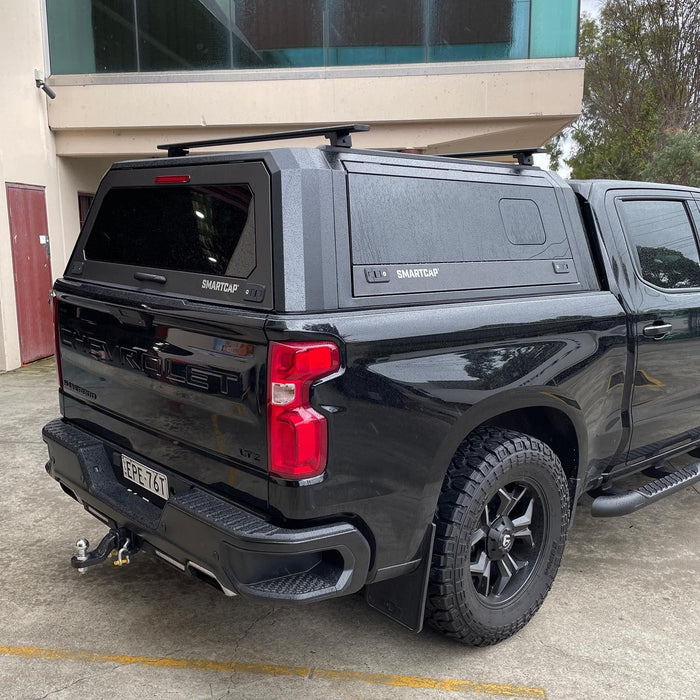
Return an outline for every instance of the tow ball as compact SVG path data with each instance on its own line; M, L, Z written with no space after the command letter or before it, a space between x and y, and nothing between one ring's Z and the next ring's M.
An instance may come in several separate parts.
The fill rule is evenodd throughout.
M122 528L118 529L111 529L94 549L90 552L90 544L87 538L79 538L75 544L76 552L71 559L71 564L81 574L85 574L88 567L101 563L111 556L114 560L113 566L124 566L130 563L130 558L140 549L136 544L136 539L133 534Z

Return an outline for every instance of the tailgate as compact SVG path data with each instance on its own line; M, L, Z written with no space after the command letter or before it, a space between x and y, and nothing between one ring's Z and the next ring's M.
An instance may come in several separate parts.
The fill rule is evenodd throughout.
M122 455L143 465L145 475L169 470L174 484L178 473L228 495L264 507L267 502L265 384L259 380L266 364L267 344L263 329L268 310L273 307L271 251L270 176L263 162L212 162L208 160L162 159L114 165L103 179L69 262L65 278L55 283L60 363L63 375L63 412L66 419L103 439L110 449L115 472L122 472Z
M64 415L68 419L133 455L224 492L258 503L266 500L267 461L264 371L268 345L263 331L266 315L174 300L170 309L164 299L158 299L158 310L151 308L149 296L86 285L58 281L56 288ZM84 297L66 289L76 286L90 295Z

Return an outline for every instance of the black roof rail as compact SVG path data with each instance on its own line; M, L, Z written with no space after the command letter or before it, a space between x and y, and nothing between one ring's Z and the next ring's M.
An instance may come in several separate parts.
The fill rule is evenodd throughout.
M228 145L310 137L317 136L323 136L331 141L330 146L348 148L352 146L350 133L369 131L370 126L362 124L346 124L337 126L328 126L283 132L279 132L245 136L157 145L157 149L168 151L168 157L176 157L188 155L189 149L213 146Z
M514 149L496 150L477 152L456 153L442 154L443 157L462 158L472 158L492 156L511 156L516 159L519 165L524 166L530 166L534 165L533 153L546 153L546 148L521 148L519 149Z

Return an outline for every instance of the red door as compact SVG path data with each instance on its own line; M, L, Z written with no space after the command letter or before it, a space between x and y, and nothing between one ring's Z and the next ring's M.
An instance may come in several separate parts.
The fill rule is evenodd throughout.
M52 281L44 187L13 184L7 184L6 188L9 214L20 347L21 360L23 364L53 354L53 321L49 298Z

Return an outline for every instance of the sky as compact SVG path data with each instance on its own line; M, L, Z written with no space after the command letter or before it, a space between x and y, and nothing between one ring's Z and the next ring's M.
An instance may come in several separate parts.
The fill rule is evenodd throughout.
M602 0L582 0L581 5L582 11L586 11L590 14L597 14L599 8L602 3Z

